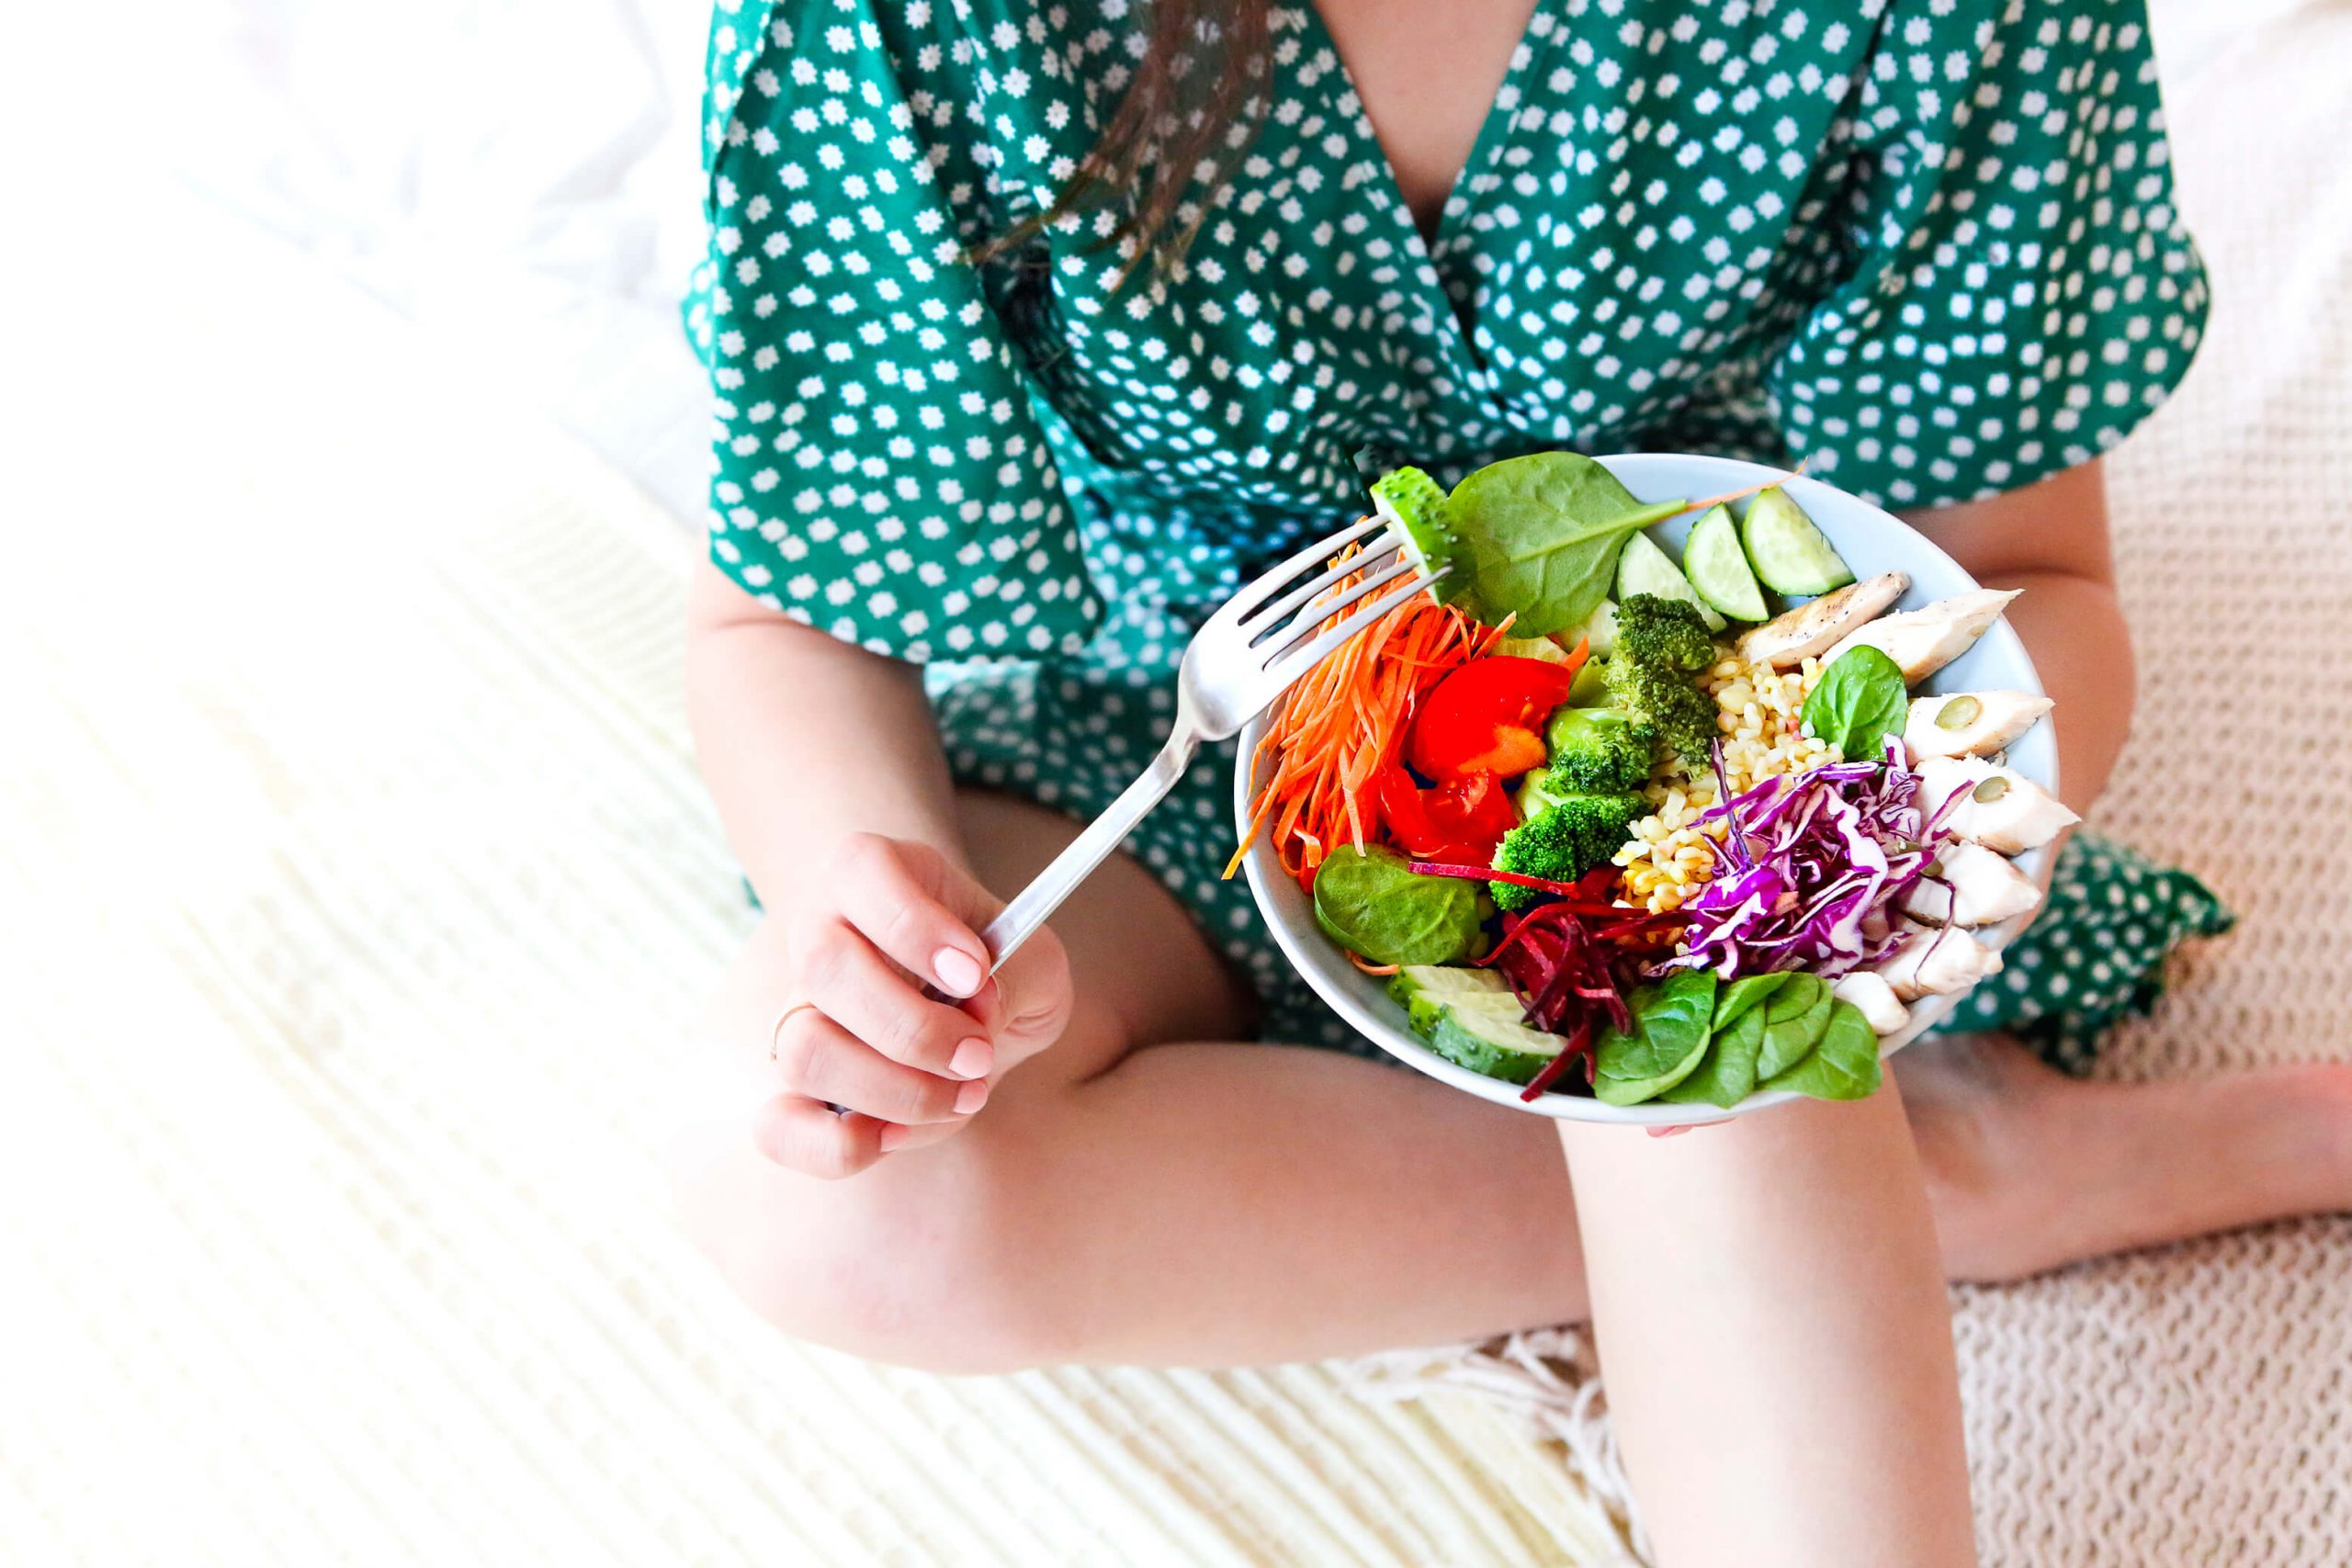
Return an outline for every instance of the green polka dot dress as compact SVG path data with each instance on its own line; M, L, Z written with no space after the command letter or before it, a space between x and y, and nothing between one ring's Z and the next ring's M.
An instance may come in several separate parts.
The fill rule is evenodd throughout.
M1699 449L1789 462L1889 506L1917 508L1991 495L2086 461L2122 438L2186 371L2206 312L2204 276L2174 206L2153 62L2139 0L1727 0L1713 6L1541 0L1433 238L1418 231L1330 39L1308 5L1273 12L1269 109L1173 275L1119 280L1112 212L1066 221L1016 254L976 268L967 250L1049 206L1101 131L1141 51L1142 8L1125 0L718 0L705 111L708 253L686 311L717 394L711 558L763 603L867 649L922 663L956 774L1089 816L1140 770L1169 726L1177 659L1205 614L1272 560L1361 511L1366 477L1409 459L1443 478L1529 449ZM2026 1021L2076 1043L2145 995L2167 945L2223 918L2195 883L2102 845L2070 855L2058 905L2009 975L1971 1002L1974 1021ZM1350 1037L1282 963L1240 883L1218 879L1232 841L1230 750L1206 756L1131 844L1259 988L1267 1037L1347 1046ZM2078 948L2070 932L2127 871L2151 906Z

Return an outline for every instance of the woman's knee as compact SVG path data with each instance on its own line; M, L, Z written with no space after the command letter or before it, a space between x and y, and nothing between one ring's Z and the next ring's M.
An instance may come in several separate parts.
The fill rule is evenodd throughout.
M673 1187L683 1225L738 1293L761 1315L788 1334L866 1358L939 1372L971 1373L1009 1371L1071 1359L1074 1348L1038 1259L1024 1243L1022 1164L984 1115L973 1127L941 1144L902 1151L856 1177L831 1182L784 1172L752 1150L747 1129L736 1129L731 1151L688 1147L672 1162Z

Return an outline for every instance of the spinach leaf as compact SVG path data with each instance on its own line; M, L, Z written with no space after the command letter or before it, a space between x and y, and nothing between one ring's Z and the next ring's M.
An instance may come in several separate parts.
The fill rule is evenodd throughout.
M1713 1012L1713 1028L1718 1034L1725 1031L1751 1009L1756 1009L1774 996L1792 976L1788 972L1744 976L1732 982L1721 990Z
M1475 471L1458 484L1444 503L1444 523L1453 538L1455 576L1468 578L1452 592L1490 625L1513 613L1518 637L1544 636L1585 623L1606 596L1624 542L1634 532L1687 510L1685 502L1643 505L1600 463L1578 454L1553 451L1508 459Z
M1803 718L1815 737L1838 746L1847 760L1877 761L1883 756L1885 736L1902 733L1907 715L1908 695L1900 667L1886 653L1870 646L1858 646L1828 664L1803 707Z
M1690 1075L1658 1096L1660 1102L1710 1104L1727 1109L1744 1100L1756 1086L1756 1068L1765 1029L1765 1010L1751 1004L1738 1011L1733 1022L1714 1034L1704 1059ZM1724 1004L1719 1001L1717 1010L1720 1016Z
M1836 1000L1816 1047L1793 1066L1764 1080L1760 1088L1791 1089L1814 1098L1834 1100L1862 1100L1877 1089L1883 1078L1877 1035L1862 1013L1851 1002Z
M1313 892L1317 922L1332 941L1376 964L1440 964L1457 961L1469 953L1481 933L1476 881L1416 874L1404 856L1374 845L1361 852L1343 844L1327 857L1317 874Z
M1596 1045L1595 1096L1606 1104L1620 1105L1638 1104L1672 1088L1697 1068L1709 1045L1717 980L1712 971L1684 971L1661 983L1638 987L1627 1000L1634 1030L1630 1035L1605 1027Z
M1834 999L1826 984L1810 974L1794 974L1777 990L1763 1009L1766 1023L1758 1068L1759 1077L1770 1077L1798 1062L1815 1045L1826 1027Z

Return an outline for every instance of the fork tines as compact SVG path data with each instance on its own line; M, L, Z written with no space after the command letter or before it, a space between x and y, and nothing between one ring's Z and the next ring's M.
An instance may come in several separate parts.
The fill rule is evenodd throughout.
M1445 569L1429 572L1400 554L1398 562L1351 589L1332 604L1314 604L1284 629L1267 649L1262 667L1287 686L1341 644L1425 590L1445 574ZM1299 647L1300 642L1330 618L1335 610L1354 604L1342 619ZM1354 602L1409 572L1408 579L1366 604Z

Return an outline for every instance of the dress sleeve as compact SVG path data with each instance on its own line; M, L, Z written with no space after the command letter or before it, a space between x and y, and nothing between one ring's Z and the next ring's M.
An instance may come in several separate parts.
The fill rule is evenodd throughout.
M1900 0L1886 10L1846 126L1856 158L1841 224L1848 265L1768 367L1764 386L1787 446L1818 476L1894 508L1944 505L2009 491L2090 459L2119 442L2185 375L2203 329L2209 297L2202 265L2175 206L2165 131L2143 0Z
M904 72L935 52L889 37L869 0L720 0L713 28L704 124L707 248L686 317L710 377L717 407L708 550L719 568L763 603L845 640L906 660L1034 657L1083 647L1101 618L1068 502L1032 403L1024 368L963 250L982 230L975 194L986 188L968 152L927 144L924 132L963 118Z

